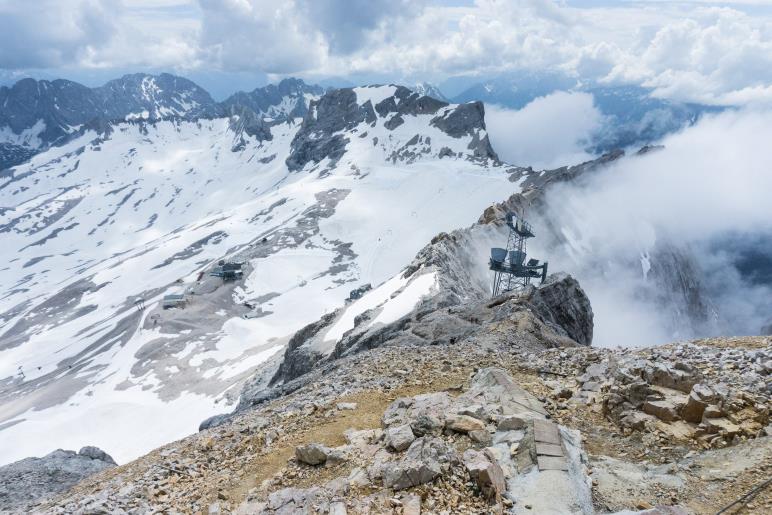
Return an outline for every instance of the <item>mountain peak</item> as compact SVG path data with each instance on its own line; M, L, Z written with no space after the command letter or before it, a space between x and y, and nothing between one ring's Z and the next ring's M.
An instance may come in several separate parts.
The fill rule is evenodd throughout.
M277 84L271 84L256 88L250 92L239 92L235 93L222 102L223 107L230 109L237 106L250 108L258 116L278 121L302 117L306 114L309 101L322 95L326 91L320 86L307 84L300 78L285 78Z
M293 139L291 151L286 161L289 171L298 171L310 164L314 166L328 158L333 165L347 152L347 145L361 146L365 138L370 148L375 147L384 151L388 160L412 162L425 157L461 157L477 160L499 160L490 145L484 123L484 108L480 102L458 105L454 105L421 95L403 86L389 84L336 89L329 91L317 100L311 102L302 126Z

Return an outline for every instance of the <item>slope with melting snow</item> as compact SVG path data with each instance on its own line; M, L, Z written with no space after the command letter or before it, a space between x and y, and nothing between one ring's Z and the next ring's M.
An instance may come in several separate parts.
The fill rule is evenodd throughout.
M299 121L272 126L272 141L250 140L240 152L228 119L117 125L108 137L87 134L63 147L48 150L0 178L0 222L4 259L0 269L0 464L62 448L98 445L122 462L195 430L201 420L233 403L240 383L257 365L278 354L294 331L342 304L352 289L364 283L379 284L399 271L434 234L470 223L489 204L508 194L512 186L504 169L454 157L438 158L439 148L448 147L458 155L468 154L469 138L453 138L428 124L428 115L405 116L405 123L393 131L385 128L383 118L350 131L344 156L333 163L329 158L290 174L285 163ZM229 285L207 273L221 257L245 263L245 279ZM159 301L168 293L185 293L189 301L185 309L160 310ZM410 165L393 155L411 142L422 150ZM429 282L403 298L406 310L430 286ZM134 307L143 298L145 310Z

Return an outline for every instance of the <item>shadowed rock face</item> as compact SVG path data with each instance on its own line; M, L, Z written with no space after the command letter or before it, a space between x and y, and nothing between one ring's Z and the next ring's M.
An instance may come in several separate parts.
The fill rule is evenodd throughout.
M234 151L239 145L243 149L246 145L246 141L243 134L254 137L258 141L269 141L273 139L269 126L263 121L262 117L256 115L254 111L242 106L232 106L228 108L228 113L231 117L229 127L235 134L234 140L238 142L234 146Z
M285 357L276 373L271 380L271 385L297 377L307 372L313 368L314 364L323 358L323 356L313 351L300 350L300 347L334 321L338 312L336 311L332 313L324 315L321 319L306 326L296 333L289 341L285 353Z
M552 323L555 327L564 330L566 335L581 345L590 345L592 341L593 329L593 314L588 297L574 278L565 273L551 275L547 282L532 292L530 302L536 308L543 319Z
M327 158L334 162L341 158L345 152L345 147L349 140L338 132L349 130L366 121L371 124L377 117L370 101L362 105L357 104L357 97L353 89L339 89L330 92L311 104L302 126L292 141L290 154L286 160L287 167L291 171L296 171L301 169L309 162L317 163Z
M318 163L327 157L334 163L344 155L349 138L341 132L350 131L363 123L373 126L382 118L385 129L394 130L403 124L406 116L438 115L430 120L430 124L454 138L472 137L469 147L474 158L498 161L498 157L491 147L487 134L479 134L485 129L483 104L476 102L454 106L431 97L421 95L402 86L396 86L394 94L373 105L369 100L362 104L357 103L357 93L349 87L330 91L317 100L312 101L300 129L293 140L290 153L286 163L290 171L301 170L307 163ZM450 108L439 113L444 108Z
M37 503L68 489L85 478L103 470L117 466L115 462L107 453L96 447L89 446L81 449L78 453L59 449L41 458L27 458L0 468L0 510L8 510L12 512L26 512Z

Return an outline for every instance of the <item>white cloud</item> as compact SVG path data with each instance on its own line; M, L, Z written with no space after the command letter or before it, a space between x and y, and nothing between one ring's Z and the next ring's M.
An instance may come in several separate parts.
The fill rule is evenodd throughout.
M99 45L109 41L111 32L114 28L107 4L100 0L40 0L33 2L20 2L12 0L0 0L0 67L10 69L29 67L57 67L79 61L95 49Z
M486 106L486 124L492 145L501 159L506 162L522 166L532 166L537 169L552 168L580 162L591 158L583 149L586 142L601 125L602 115L594 105L592 95L585 93L574 93L559 92L536 99L520 110L511 110L496 106Z
M650 253L658 243L669 241L692 250L704 285L722 318L718 330L730 334L757 334L762 324L772 317L772 285L753 284L739 274L735 265L738 254L736 244L725 243L752 240L754 248L765 248L758 244L759 239L772 246L772 204L768 199L772 186L772 153L767 142L772 138L772 111L740 111L707 117L693 127L665 139L664 150L626 159L591 177L586 183L559 187L547 194L550 222L568 236L568 243L551 250L550 264L576 274L592 301L598 329L596 343L604 346L651 344L670 341L675 337L691 337L690 328L673 321L674 307L659 300L663 287L645 279L639 258Z
M39 0L34 2L0 0L0 68L65 67L136 67L261 72L274 75L370 75L439 80L454 75L485 75L522 70L560 70L584 79L613 83L643 84L656 88L658 96L710 103L770 103L772 79L772 11L755 2L729 2L730 8L711 1L677 2L620 2L609 7L576 7L587 4L546 0L481 0L461 6L421 0Z
M202 15L201 49L206 61L224 69L239 70L258 68L269 73L291 73L323 66L329 51L327 43L318 31L314 30L299 12L297 2L278 0L200 0Z

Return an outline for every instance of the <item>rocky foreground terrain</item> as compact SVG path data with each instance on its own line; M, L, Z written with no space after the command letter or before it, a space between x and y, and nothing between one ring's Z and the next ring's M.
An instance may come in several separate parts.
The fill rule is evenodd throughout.
M581 291L568 276L555 276L544 287L556 296L533 289L456 309L479 316L479 329L452 343L384 345L325 362L302 376L303 380L187 438L165 446L129 464L96 474L56 499L37 504L31 511L46 513L594 513L715 513L765 482L772 476L772 429L769 425L772 357L771 337L717 338L644 349L601 349L578 345L564 328L582 320L548 299L564 299L574 308L584 305ZM768 513L772 508L772 489L762 488L724 513ZM411 323L421 328L413 313Z

